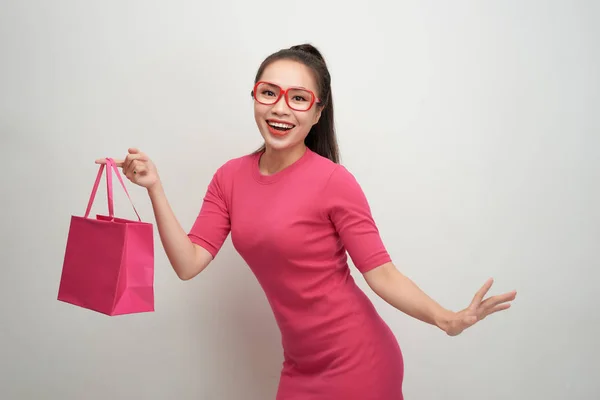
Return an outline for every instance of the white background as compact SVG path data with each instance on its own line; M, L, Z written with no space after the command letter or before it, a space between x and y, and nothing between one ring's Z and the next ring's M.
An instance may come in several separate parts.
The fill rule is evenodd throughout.
M1 173L0 276L0 398L5 399L174 399L273 400L282 358L279 333L261 288L228 240L216 261L193 281L180 282L169 265L156 234L156 312L112 318L56 301L70 216L83 214L97 169L96 157L124 157L128 146L138 146L155 160L176 215L186 230L192 225L213 172L227 160L250 152L260 145L249 94L259 63L274 50L309 41L322 51L332 71L336 118L343 163L357 176L367 195L385 242L397 265L443 306L456 310L463 308L489 276L497 279L492 294L518 289L514 307L453 338L396 310L374 295L353 268L353 273L395 333L406 357L405 394L407 399L598 399L599 321L597 308L598 244L600 238L599 93L600 6L594 1L367 1L338 3L319 1L2 1L0 12L0 152ZM128 186L144 221L154 222L151 207L143 188ZM116 215L127 218L134 215L121 190L117 188ZM103 184L93 212L107 212Z

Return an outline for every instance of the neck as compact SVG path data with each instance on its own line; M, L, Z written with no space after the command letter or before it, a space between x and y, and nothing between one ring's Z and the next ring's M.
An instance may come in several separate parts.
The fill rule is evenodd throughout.
M303 142L302 144L286 150L275 150L267 146L264 153L261 157L259 164L261 173L267 175L271 175L281 171L299 160L305 153L307 148Z

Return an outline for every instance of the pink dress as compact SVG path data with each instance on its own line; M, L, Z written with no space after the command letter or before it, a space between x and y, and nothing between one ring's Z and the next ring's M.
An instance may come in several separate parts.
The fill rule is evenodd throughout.
M258 168L259 155L248 155L231 160L218 169L209 185L199 214L189 233L191 240L216 256L229 233L235 248L250 267L265 292L281 332L284 359L276 400L401 400L404 368L402 354L394 335L378 314L369 299L354 282L347 263L347 253L362 274L391 260L372 217L368 203L357 181L345 168L307 149L301 159L279 173L269 176L262 175Z

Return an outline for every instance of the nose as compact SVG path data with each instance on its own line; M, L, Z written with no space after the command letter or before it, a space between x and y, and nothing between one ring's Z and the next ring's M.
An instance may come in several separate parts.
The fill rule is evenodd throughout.
M290 110L286 103L285 96L281 96L277 103L275 103L272 107L272 111L274 114L281 115L288 115L290 112Z

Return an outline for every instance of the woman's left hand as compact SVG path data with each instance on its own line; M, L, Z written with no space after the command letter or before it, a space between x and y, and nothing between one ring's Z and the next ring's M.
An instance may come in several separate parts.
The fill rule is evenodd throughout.
M508 309L511 305L511 301L515 299L516 295L516 291L512 291L504 294L498 295L483 299L493 284L493 279L489 279L475 295L470 305L462 311L455 313L447 320L444 329L449 336L456 336L479 321L496 312Z

